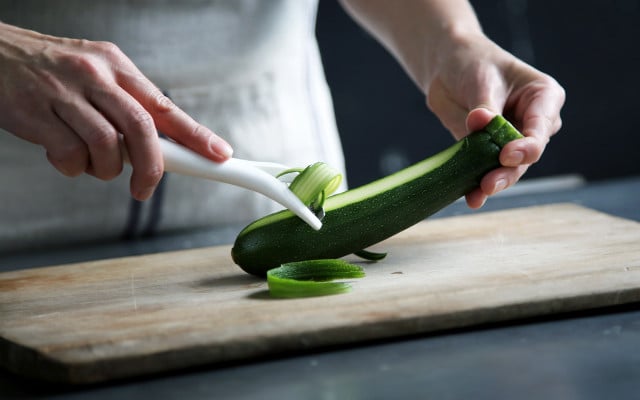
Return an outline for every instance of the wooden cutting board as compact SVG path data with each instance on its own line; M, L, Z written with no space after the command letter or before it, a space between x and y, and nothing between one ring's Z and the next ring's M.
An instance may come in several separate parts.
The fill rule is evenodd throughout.
M550 205L424 221L374 248L390 253L384 261L364 264L368 277L355 281L352 293L318 298L280 300L268 298L265 281L246 274L231 262L229 245L11 272L0 274L0 363L14 372L53 381L80 383L95 382L198 365L211 364L323 347L514 319L640 301L640 223L614 217L570 204Z

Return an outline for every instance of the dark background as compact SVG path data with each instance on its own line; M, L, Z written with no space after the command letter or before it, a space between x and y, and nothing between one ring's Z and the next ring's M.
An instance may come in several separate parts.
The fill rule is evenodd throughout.
M640 0L581 1L545 0L485 0L472 2L486 34L504 48L558 80L567 92L567 101L562 113L563 128L551 141L540 162L530 168L526 178L568 174L580 174L590 181L640 174L640 133L635 127L635 118L640 112L638 97L640 65ZM427 157L453 143L453 139L426 107L424 97L393 58L346 14L335 0L320 0L317 32L327 76L331 89L346 157L350 186L357 186Z

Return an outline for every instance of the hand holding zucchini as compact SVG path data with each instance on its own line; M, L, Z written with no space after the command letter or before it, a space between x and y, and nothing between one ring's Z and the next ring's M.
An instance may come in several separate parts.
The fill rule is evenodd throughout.
M391 175L354 189L327 198L324 204L323 228L316 232L291 212L286 210L269 215L255 221L243 229L237 237L231 252L234 262L251 275L265 276L268 270L290 262L318 259L339 258L362 250L394 235L417 223L455 201L477 186L486 173L500 166L499 153L505 144L522 136L510 123L500 116L495 116L484 129L474 132L443 151Z

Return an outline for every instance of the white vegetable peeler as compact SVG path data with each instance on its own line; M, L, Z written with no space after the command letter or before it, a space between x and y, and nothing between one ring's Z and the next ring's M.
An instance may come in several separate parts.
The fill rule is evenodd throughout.
M319 230L323 224L318 218L288 187L284 182L274 176L290 167L276 163L252 161L234 158L221 163L216 163L174 142L161 138L160 142L164 160L164 171L222 182L245 188L260 193L284 206L303 220L315 230ZM127 159L126 149L121 147Z

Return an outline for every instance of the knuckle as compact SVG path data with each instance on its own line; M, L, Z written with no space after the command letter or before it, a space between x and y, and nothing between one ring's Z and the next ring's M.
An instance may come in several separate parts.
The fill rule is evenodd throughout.
M530 164L538 162L542 156L545 147L549 140L548 138L544 138L544 140L543 140L538 143L534 143L534 147L533 145L532 148L529 152L529 157L528 164Z
M539 78L540 83L545 86L551 87L555 87L559 86L556 80L551 76L547 74L542 74Z
M154 121L150 113L143 109L133 110L129 115L129 131L139 132L144 134L154 132L155 134L154 125Z
M60 63L73 74L80 76L88 76L94 78L101 77L101 68L99 64L99 60L96 57L89 53L73 53L60 56Z
M113 148L117 142L117 134L114 128L110 126L102 126L98 127L89 134L86 139L88 145L91 149L95 149L100 150Z
M554 126L554 130L553 134L555 134L558 132L559 132L563 125L563 122L561 117L558 117L555 122Z
M204 152L209 151L210 143L214 139L215 135L207 128L201 124L194 122L189 139L190 146L194 149L199 149L199 151Z
M83 143L79 142L70 142L52 149L47 149L47 158L52 165L66 176L74 177L83 173L87 167L88 161L88 153Z
M59 147L56 152L55 155L58 159L63 161L66 160L77 159L88 156L87 150L85 146L82 142L78 141L74 141L65 144Z
M116 65L117 61L121 59L123 55L118 46L111 42L97 41L89 41L84 39L80 40L81 46L85 51L61 54L59 58L60 62L71 71L85 76L89 76L97 79L101 78L104 74L112 65Z
M556 82L557 91L562 104L564 104L564 103L566 99L566 90L560 84Z
M549 89L554 95L556 99L558 99L559 104L564 104L566 97L566 92L564 88L556 79L549 75L545 74L540 78L540 85Z
M535 129L531 129L523 132L524 136L535 137L542 141L548 142L548 138L554 130L555 125L549 116L545 115L539 115L531 115L523 120L523 124L538 127Z
M198 123L194 123L194 125L191 134L192 138L196 139L197 140L204 140L209 137L209 134L207 129L202 125Z
M94 47L97 52L106 58L111 60L120 58L123 56L123 52L120 49L115 43L107 41L97 41L92 43Z
M151 98L150 106L153 112L158 112L165 113L170 112L175 109L175 105L168 97L158 90L153 90L149 97Z
M160 165L154 164L146 167L140 174L143 180L151 185L155 186L161 179L164 173L163 169Z

